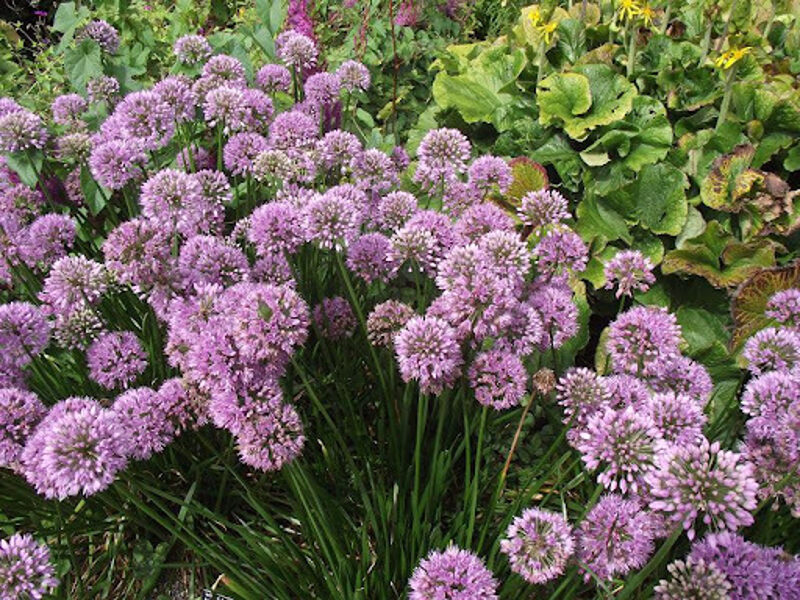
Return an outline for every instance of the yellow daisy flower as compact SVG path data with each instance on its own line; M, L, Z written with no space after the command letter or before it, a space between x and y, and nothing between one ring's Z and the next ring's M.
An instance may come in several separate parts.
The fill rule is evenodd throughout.
M745 56L749 54L752 48L747 46L741 48L728 50L717 58L714 63L716 67L724 70L728 70Z
M622 20L628 20L640 14L642 9L641 8L636 0L620 0L619 2L618 9L619 15Z
M550 44L553 38L553 35L558 26L558 22L552 21L537 27L537 31L542 37L546 45Z

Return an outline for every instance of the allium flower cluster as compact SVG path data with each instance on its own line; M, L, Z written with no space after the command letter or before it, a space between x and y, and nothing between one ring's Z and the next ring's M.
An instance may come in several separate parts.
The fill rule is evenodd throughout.
M470 552L452 545L443 551L432 551L415 569L409 582L410 591L409 600L471 600L480 598L482 600L497 600L498 583L479 557Z
M662 357L679 354L679 345L681 341L681 333L676 317L662 308L655 307L637 306L623 313L610 325L608 339L606 347L614 369L617 373L642 374L647 366Z
M770 317L782 325L796 329L800 328L800 289L792 288L775 293L769 300L767 304L766 316Z
M0 152L7 154L29 150L43 148L47 139L47 132L39 116L23 108L0 116Z
M19 467L19 460L25 444L36 426L48 411L36 394L17 388L10 387L8 388L0 388L0 468L6 468L15 469Z
M471 151L471 143L459 130L446 128L432 130L425 135L420 144L417 151L419 162L413 179L427 189L443 188L445 183L455 178L466 170L466 164L469 159Z
M259 69L256 73L255 78L255 82L257 86L267 93L272 94L279 92L289 92L292 81L292 76L289 70L285 66L274 64L267 64Z
M422 393L439 394L446 387L450 387L461 374L463 360L455 329L444 320L434 317L413 317L393 338L400 371L404 381L415 380L419 382Z
M325 298L318 304L314 307L313 314L314 322L318 330L324 338L334 340L338 340L350 337L356 329L357 321L349 302L343 298L338 297Z
M177 39L173 47L174 54L179 62L191 66L202 62L208 59L212 53L212 49L209 43L203 36L194 34L185 35Z
M557 513L530 507L512 521L506 532L506 537L501 541L500 550L507 555L513 571L532 584L540 584L556 578L564 572L568 561L576 550L572 529L563 516Z
M748 362L748 368L753 374L758 375L765 371L778 370L782 371L791 369L796 365L800 365L800 334L788 328L781 328L769 327L758 332L746 342L742 355Z
M479 403L500 410L518 405L526 393L527 374L523 364L517 355L499 350L490 350L479 353L471 365L468 372L469 383Z
M669 579L660 581L654 589L656 600L730 600L731 585L721 570L712 563L708 563L702 559L687 558L685 561L678 559L668 565Z
M525 225L535 228L539 228L549 225L558 225L569 217L568 202L558 191L546 189L530 192L522 197L518 211L519 218Z
M78 94L72 93L59 96L55 98L51 106L52 113L54 122L61 125L70 125L75 126L81 124L80 116L85 112L88 106L86 100Z
M138 339L131 331L111 332L100 335L89 347L87 351L87 362L92 379L107 389L126 388L147 368L147 356Z
M652 273L653 266L651 261L636 250L624 250L617 253L605 266L604 273L607 280L606 288L617 287L616 297L627 296L632 296L634 291L644 292L648 290L651 284L655 282L655 277Z
M119 35L115 28L106 21L102 20L94 20L88 24L76 35L76 39L90 39L95 41L100 47L102 51L111 54L115 54L119 46Z
M36 542L30 534L15 534L6 539L0 540L0 598L40 600L58 585L55 568L51 561L50 552L47 546Z
M279 35L275 40L276 52L277 57L289 67L300 70L313 68L316 65L318 52L315 44L313 40L306 36L293 30L287 30Z
M415 314L412 308L406 304L395 300L390 300L375 306L368 316L366 326L370 342L375 345L392 348L394 334L401 330L405 325Z

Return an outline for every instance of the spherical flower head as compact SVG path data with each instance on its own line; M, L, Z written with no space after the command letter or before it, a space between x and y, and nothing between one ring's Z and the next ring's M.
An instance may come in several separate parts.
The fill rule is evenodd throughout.
M128 94L117 107L114 114L119 120L119 124L125 137L136 138L147 150L154 150L162 148L170 142L175 132L175 111L156 90L145 90Z
M570 292L559 286L549 285L533 292L529 299L529 304L538 311L541 317L541 325L543 333L537 346L540 350L545 351L551 348L559 348L568 340L578 333L579 328L578 321L578 311Z
M684 561L679 559L674 561L667 566L669 579L660 581L654 589L656 600L731 600L730 592L732 586L721 570L712 563L709 563L702 559L688 558Z
M32 266L38 265L46 267L65 255L67 250L73 245L76 233L76 226L72 218L62 214L49 213L38 218L27 227L25 244L21 250L25 262Z
M800 364L800 334L787 327L780 328L770 327L757 332L746 342L742 355L748 362L748 368L755 376L768 371L786 371L791 369L796 365Z
M39 116L25 109L14 111L0 117L0 153L8 154L43 148L47 140L47 132Z
M53 116L53 120L56 124L77 126L81 124L80 116L85 112L88 107L87 101L80 95L73 93L57 96L51 104L51 111Z
M103 75L90 80L87 84L87 96L90 103L94 103L105 102L110 103L114 97L118 94L120 89L119 82L113 77Z
M565 424L571 424L571 429L568 433L568 439L573 431L579 433L587 426L590 417L603 412L609 406L611 399L611 394L606 385L606 381L590 369L583 367L571 367L559 380L556 387L558 403L562 406L565 415L563 420Z
M480 203L466 209L461 215L455 225L455 230L457 235L471 240L475 240L489 232L497 230L508 231L513 230L514 225L512 219L501 209L495 205L490 203Z
M673 447L657 457L656 468L646 475L652 499L650 509L662 514L669 522L682 525L691 540L695 535L694 522L701 515L703 523L724 530L734 530L753 523L752 511L757 507L756 495L758 485L753 475L753 467L738 454L730 451L722 450L718 442L710 443L704 438L699 444L691 446Z
M185 286L190 290L199 284L217 284L228 286L246 280L249 273L249 264L247 258L241 250L219 237L203 235L190 237L181 248L178 263L178 268Z
M47 409L35 393L13 387L7 388L0 388L0 468L17 469L24 445L36 426L46 414Z
M567 199L557 191L548 188L527 193L521 200L517 213L522 223L530 227L539 228L550 225L558 225L570 217Z
M310 316L308 307L296 291L285 285L254 284L242 283L228 289L225 294L225 302L229 304L232 319L231 332L239 350L245 358L255 360L276 360L291 355L296 348L304 343L307 336Z
M719 570L724 576L728 583L727 589L731 600L746 600L760 598L792 598L796 596L782 596L777 593L781 569L771 548L765 548L745 540L740 534L724 531L717 533L710 533L693 545L689 558L693 561L701 561Z
M48 498L62 500L67 497L81 494L89 496L106 488L112 483L117 473L125 468L131 448L131 441L124 427L120 428L118 417L96 401L88 398L71 398L60 402L53 407L28 440L22 454L23 471L26 478L35 488L37 492Z
M41 309L34 305L26 302L13 301L0 306L0 345L3 349L2 363L12 365L23 366L29 363L32 357L38 354L47 346L50 336L50 326Z
M202 194L208 203L215 205L229 204L233 198L232 190L229 182L225 174L219 171L208 169L203 169L194 174L195 179L199 182L202 190Z
M292 77L291 73L286 67L276 64L267 64L262 67L256 72L255 79L256 85L268 94L273 94L277 92L289 92L292 81Z
M129 182L139 180L144 174L143 168L149 160L142 144L134 140L112 140L94 146L91 151L89 159L89 165L92 175L100 184L113 190L121 189Z
M85 350L90 343L104 327L97 314L96 310L84 305L78 305L66 311L56 313L53 325L53 338L60 347L67 349L74 349Z
M435 276L439 263L449 249L456 245L460 240L456 234L449 219L443 214L429 210L417 211L391 238L392 246L391 258L399 263L410 262L432 276Z
M154 454L162 451L172 440L175 434L175 427L165 409L166 405L162 403L163 397L150 388L142 387L129 390L120 395L114 402L110 411L132 442L129 456L137 460L147 460Z
M367 191L379 193L389 189L397 183L397 176L393 162L389 156L374 147L355 154L350 164L353 173L353 177L359 187Z
M518 405L526 393L527 374L520 358L512 353L499 350L489 350L478 353L469 369L468 373L469 383L475 394L476 398L481 405L489 406L497 410L502 410Z
M268 142L270 148L282 150L290 154L312 149L316 146L319 129L318 122L313 118L298 110L294 110L278 114L269 128Z
M332 340L341 340L352 336L357 325L357 321L349 302L340 296L329 298L325 298L314 307L313 314L314 323L321 335L325 338Z
M50 552L47 546L36 542L31 535L15 533L6 539L0 540L0 598L41 600L47 594L58 586L59 581L56 577L55 568L51 562Z
M268 144L267 139L256 133L244 132L246 133L239 133L231 137L226 144L223 151L223 157L225 168L233 174L243 176L253 174L253 167L254 161L259 154L268 149Z
M212 49L209 43L203 36L194 34L182 36L176 40L173 47L173 51L178 61L179 62L188 66L193 66L206 60L212 55Z
M340 81L343 89L351 93L358 90L365 91L370 87L371 81L370 73L366 66L359 62L354 60L347 60L337 69L336 74Z
M713 382L706 368L699 363L685 356L674 354L661 356L653 361L646 364L642 374L652 389L657 392L671 392L680 393L693 398L700 408L704 407L710 397L713 387Z
M510 167L506 161L501 158L489 155L485 155L478 158L473 161L468 170L469 184L474 188L478 190L482 196L495 191L505 195L513 181L513 175Z
M563 574L568 561L574 553L575 545L572 529L565 518L557 513L536 508L528 508L521 515L515 518L506 531L506 537L500 542L500 550L508 556L512 571L518 574L531 584L542 584Z
M443 551L432 551L415 569L409 581L410 592L408 600L497 600L497 582L479 557L470 552L452 545Z
M407 382L414 380L418 381L422 392L428 394L439 394L447 387L451 387L461 374L463 360L455 329L442 319L435 317L412 317L394 338L395 350L402 379Z
M396 230L402 227L418 210L418 202L415 196L409 192L401 191L394 191L381 198L378 204L376 219L379 226L384 229L389 230Z
M501 277L507 279L510 285L516 286L522 284L530 268L530 254L525 244L515 232L499 230L487 233L478 239L478 247L487 257L492 270Z
M650 260L637 250L624 250L619 252L605 265L604 274L607 280L606 288L610 289L617 286L616 297L627 296L633 296L633 291L646 292L655 281L655 277L652 272L654 267Z
M223 126L225 133L245 130L249 110L249 106L243 90L238 87L224 85L211 90L206 94L203 109L204 116L208 125L212 127L219 125Z
M232 56L221 54L212 57L204 64L202 72L203 77L215 80L220 86L226 82L241 87L246 86L245 70L242 64L239 60Z
M82 256L68 256L60 259L53 265L44 283L43 288L39 295L40 300L54 312L66 313L75 308L97 303L109 287L110 279L109 273L102 264Z
M24 110L16 101L11 98L5 97L0 97L0 117L4 116L13 112Z
M332 104L340 99L341 83L338 77L335 73L330 73L322 72L310 75L306 80L304 84L304 95L307 102L316 107L319 107Z
M320 164L327 169L332 169L339 167L344 172L346 166L350 164L351 160L362 152L362 147L361 143L356 136L351 133L339 129L335 129L326 133L321 140L317 142L316 148Z
M103 52L110 54L115 54L119 46L119 35L116 29L105 20L93 20L88 24L77 34L76 39L80 40L88 38L95 41L100 47Z
M287 403L274 401L269 403L250 417L236 435L236 439L240 458L243 463L263 471L276 471L301 454L305 441L302 422L295 408Z
M792 371L770 371L750 380L747 384L741 400L741 411L750 416L758 416L763 415L772 416L784 412L800 395L800 371L794 370Z
M183 431L200 427L208 423L207 406L201 400L201 395L196 392L189 383L180 378L172 378L163 382L157 393L157 405L162 411L177 435Z
M699 444L703 437L702 431L707 419L700 404L692 397L677 392L665 392L652 395L646 404L646 408L661 436L668 443L680 446Z
M652 555L654 548L654 540L658 535L661 525L659 519L651 513L644 511L637 500L624 498L617 494L607 494L601 498L585 517L578 531L578 555L580 562L586 565L591 572L601 579L610 579L616 576L623 576L633 570L641 568Z
M296 69L300 71L304 69L310 69L316 65L318 53L316 45L313 40L306 36L293 30L287 30L277 36L275 40L276 52L276 56L285 64L290 68Z
M87 132L80 132L68 133L57 138L56 143L56 156L61 162L70 163L82 163L88 160L92 147L91 138Z
M468 139L460 131L450 128L442 128L429 131L422 140L417 151L419 162L413 180L428 189L432 189L462 173L466 170L466 164L470 157L471 145Z
M266 256L276 252L294 253L305 242L306 234L301 211L290 204L283 202L271 202L257 208L249 218L246 232L247 240L254 244L259 256Z
M31 189L27 185L20 183L9 183L8 187L0 192L0 210L10 215L17 221L21 222L26 222L41 212L44 206L44 197L42 193L37 190ZM6 236L11 233L8 222L1 225L6 232Z
M776 320L779 324L796 329L800 329L800 289L795 288L780 291L771 296L767 304L765 315Z
M361 221L361 214L349 195L333 188L311 201L305 209L305 225L309 239L317 244L321 248L338 250L346 247L358 237Z
M192 81L187 77L179 75L173 75L165 78L154 85L153 90L172 110L175 118L177 122L181 122L194 120L195 116L197 101L198 99L192 88Z
M370 233L361 236L350 245L347 251L347 267L369 284L374 281L386 281L391 278L397 266L390 258L391 244L387 237L379 233Z
M415 315L414 310L406 304L395 300L390 300L375 306L368 316L366 325L369 341L374 345L392 348L394 334L404 327L407 322Z
M452 217L457 217L462 214L471 207L482 201L483 196L480 190L472 185L464 182L458 179L452 179L445 184L442 199L442 205L443 211Z
M588 261L588 248L579 235L566 227L560 227L549 230L535 247L532 253L538 258L537 265L539 271L548 276L559 275L567 271L582 272Z
M609 327L609 333L606 345L614 370L618 373L641 374L646 367L661 357L679 354L679 345L681 341L681 333L676 317L665 309L660 307L637 306L621 314Z
M147 355L137 337L130 331L111 332L100 335L89 347L87 351L87 362L92 379L106 389L127 388L147 368Z
M169 230L156 221L141 219L133 219L123 223L109 233L102 247L106 266L115 276L119 282L145 288L150 287L169 278L173 259L171 253L172 241Z

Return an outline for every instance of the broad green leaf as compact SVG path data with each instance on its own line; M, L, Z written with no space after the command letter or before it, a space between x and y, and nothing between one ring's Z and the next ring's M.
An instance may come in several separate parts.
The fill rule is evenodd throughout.
M454 108L459 112L466 122L471 123L482 121L490 121L494 112L503 104L500 96L488 88L464 75L452 76L442 72L437 75L433 84L433 98L441 109Z
M762 174L749 168L756 149L750 145L742 145L735 148L732 153L719 157L713 161L711 170L704 179L701 185L700 194L702 202L712 208L732 212L738 212L742 208L745 198L751 191L755 185L762 183L764 178Z
M618 213L604 204L602 199L599 199L595 196L586 196L578 205L576 209L577 224L576 229L584 240L591 241L599 235L609 242L620 239L630 244L633 239L630 233L625 219Z
M706 223L700 211L693 206L689 205L687 218L683 228L676 238L675 245L677 248L681 248L686 240L693 238L702 234L706 227Z
M783 163L784 168L790 171L795 171L800 170L800 145L796 145L790 149Z
M709 349L716 343L726 345L730 337L725 326L723 319L711 312L701 308L686 306L680 306L675 314L682 331L682 335L687 344L687 351L690 356L694 356L701 351Z
M583 22L576 18L569 18L561 21L558 25L557 45L566 58L571 63L575 63L584 53L586 49L586 34Z
M654 165L648 165L643 168L638 178L631 186L631 191L636 204L636 212L640 225L656 234L678 235L683 227L687 217L688 205L685 193L685 189L688 185L684 174L676 168L665 163Z
M80 175L80 183L83 194L88 207L92 215L97 215L104 208L106 203L104 195L89 171L82 167ZM106 194L111 194L107 189Z
M655 265L659 265L662 262L665 252L663 243L659 237L647 231L637 228L633 231L633 242L631 245L632 248L638 250Z
M605 266L621 249L611 246L606 246L601 252L595 253L588 262L587 266L582 274L582 278L591 283L595 289L602 289L608 281L605 275Z
M777 267L760 270L755 273L736 290L731 303L731 313L734 323L734 329L731 339L731 346L734 351L738 351L743 345L745 341L755 333L768 325L772 321L764 315L767 303L776 292L800 286L800 262L796 262L791 265L783 267Z
M103 74L100 48L96 42L86 39L76 46L66 50L64 58L64 62L67 73L72 84L75 89L83 89L89 80L97 77Z
M759 168L765 163L770 160L773 155L780 150L789 147L794 141L796 137L785 133L770 133L761 139L753 157L751 164L753 168Z
M30 153L31 154L21 152L7 155L6 159L8 166L19 175L21 181L27 186L32 188L38 186L37 172L41 173L44 158L42 152L37 150Z
M523 196L530 192L540 190L548 186L548 179L546 170L540 165L534 161L526 157L519 157L510 161L510 165L512 170L513 180L506 196L514 205L518 205Z
M54 17L53 30L62 34L61 40L57 48L59 51L63 51L72 41L77 27L90 16L90 11L85 5L76 10L75 2L64 2L59 5Z
M580 140L585 139L589 132L599 126L609 124L621 119L632 110L633 99L637 94L636 88L624 77L618 74L610 66L599 64L589 64L576 67L573 72L552 74L540 83L537 93L540 111L540 122L544 125L561 122L567 134L574 139Z
M563 182L567 185L576 184L580 179L580 174L582 169L578 152L573 149L565 137L559 134L550 137L542 144L537 147L530 155L535 160L543 164L551 165L555 168Z

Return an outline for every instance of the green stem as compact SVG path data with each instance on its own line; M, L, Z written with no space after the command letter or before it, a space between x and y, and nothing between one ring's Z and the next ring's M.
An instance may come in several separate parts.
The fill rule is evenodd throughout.
M539 46L538 55L537 84L537 88L543 77L544 66L545 60L545 43L541 42Z
M726 120L729 109L733 86L735 79L735 74L738 66L735 63L729 70L725 84L724 93L717 122L714 130L719 130L722 125Z
M488 411L488 407L484 406L481 414L481 418L478 435L478 441L475 453L475 462L472 481L471 507L470 512L466 539L467 543L467 547L471 546L475 523L477 510L478 496L480 484L481 454L482 456L484 436Z
M703 39L701 47L702 50L700 59L699 60L699 66L703 67L708 56L710 48L711 37L713 29L713 20L709 19L709 22L706 28Z
M628 46L627 65L626 63L627 78L630 79L633 74L633 70L635 62L636 42L637 34L636 27L631 24L630 31L630 37Z
M57 500L56 504L57 514L60 531L64 532L65 538L70 555L70 560L76 581L81 592L81 598L89 598L88 594L81 575L81 571L77 560L77 556L72 542L70 533L66 531L61 502Z

